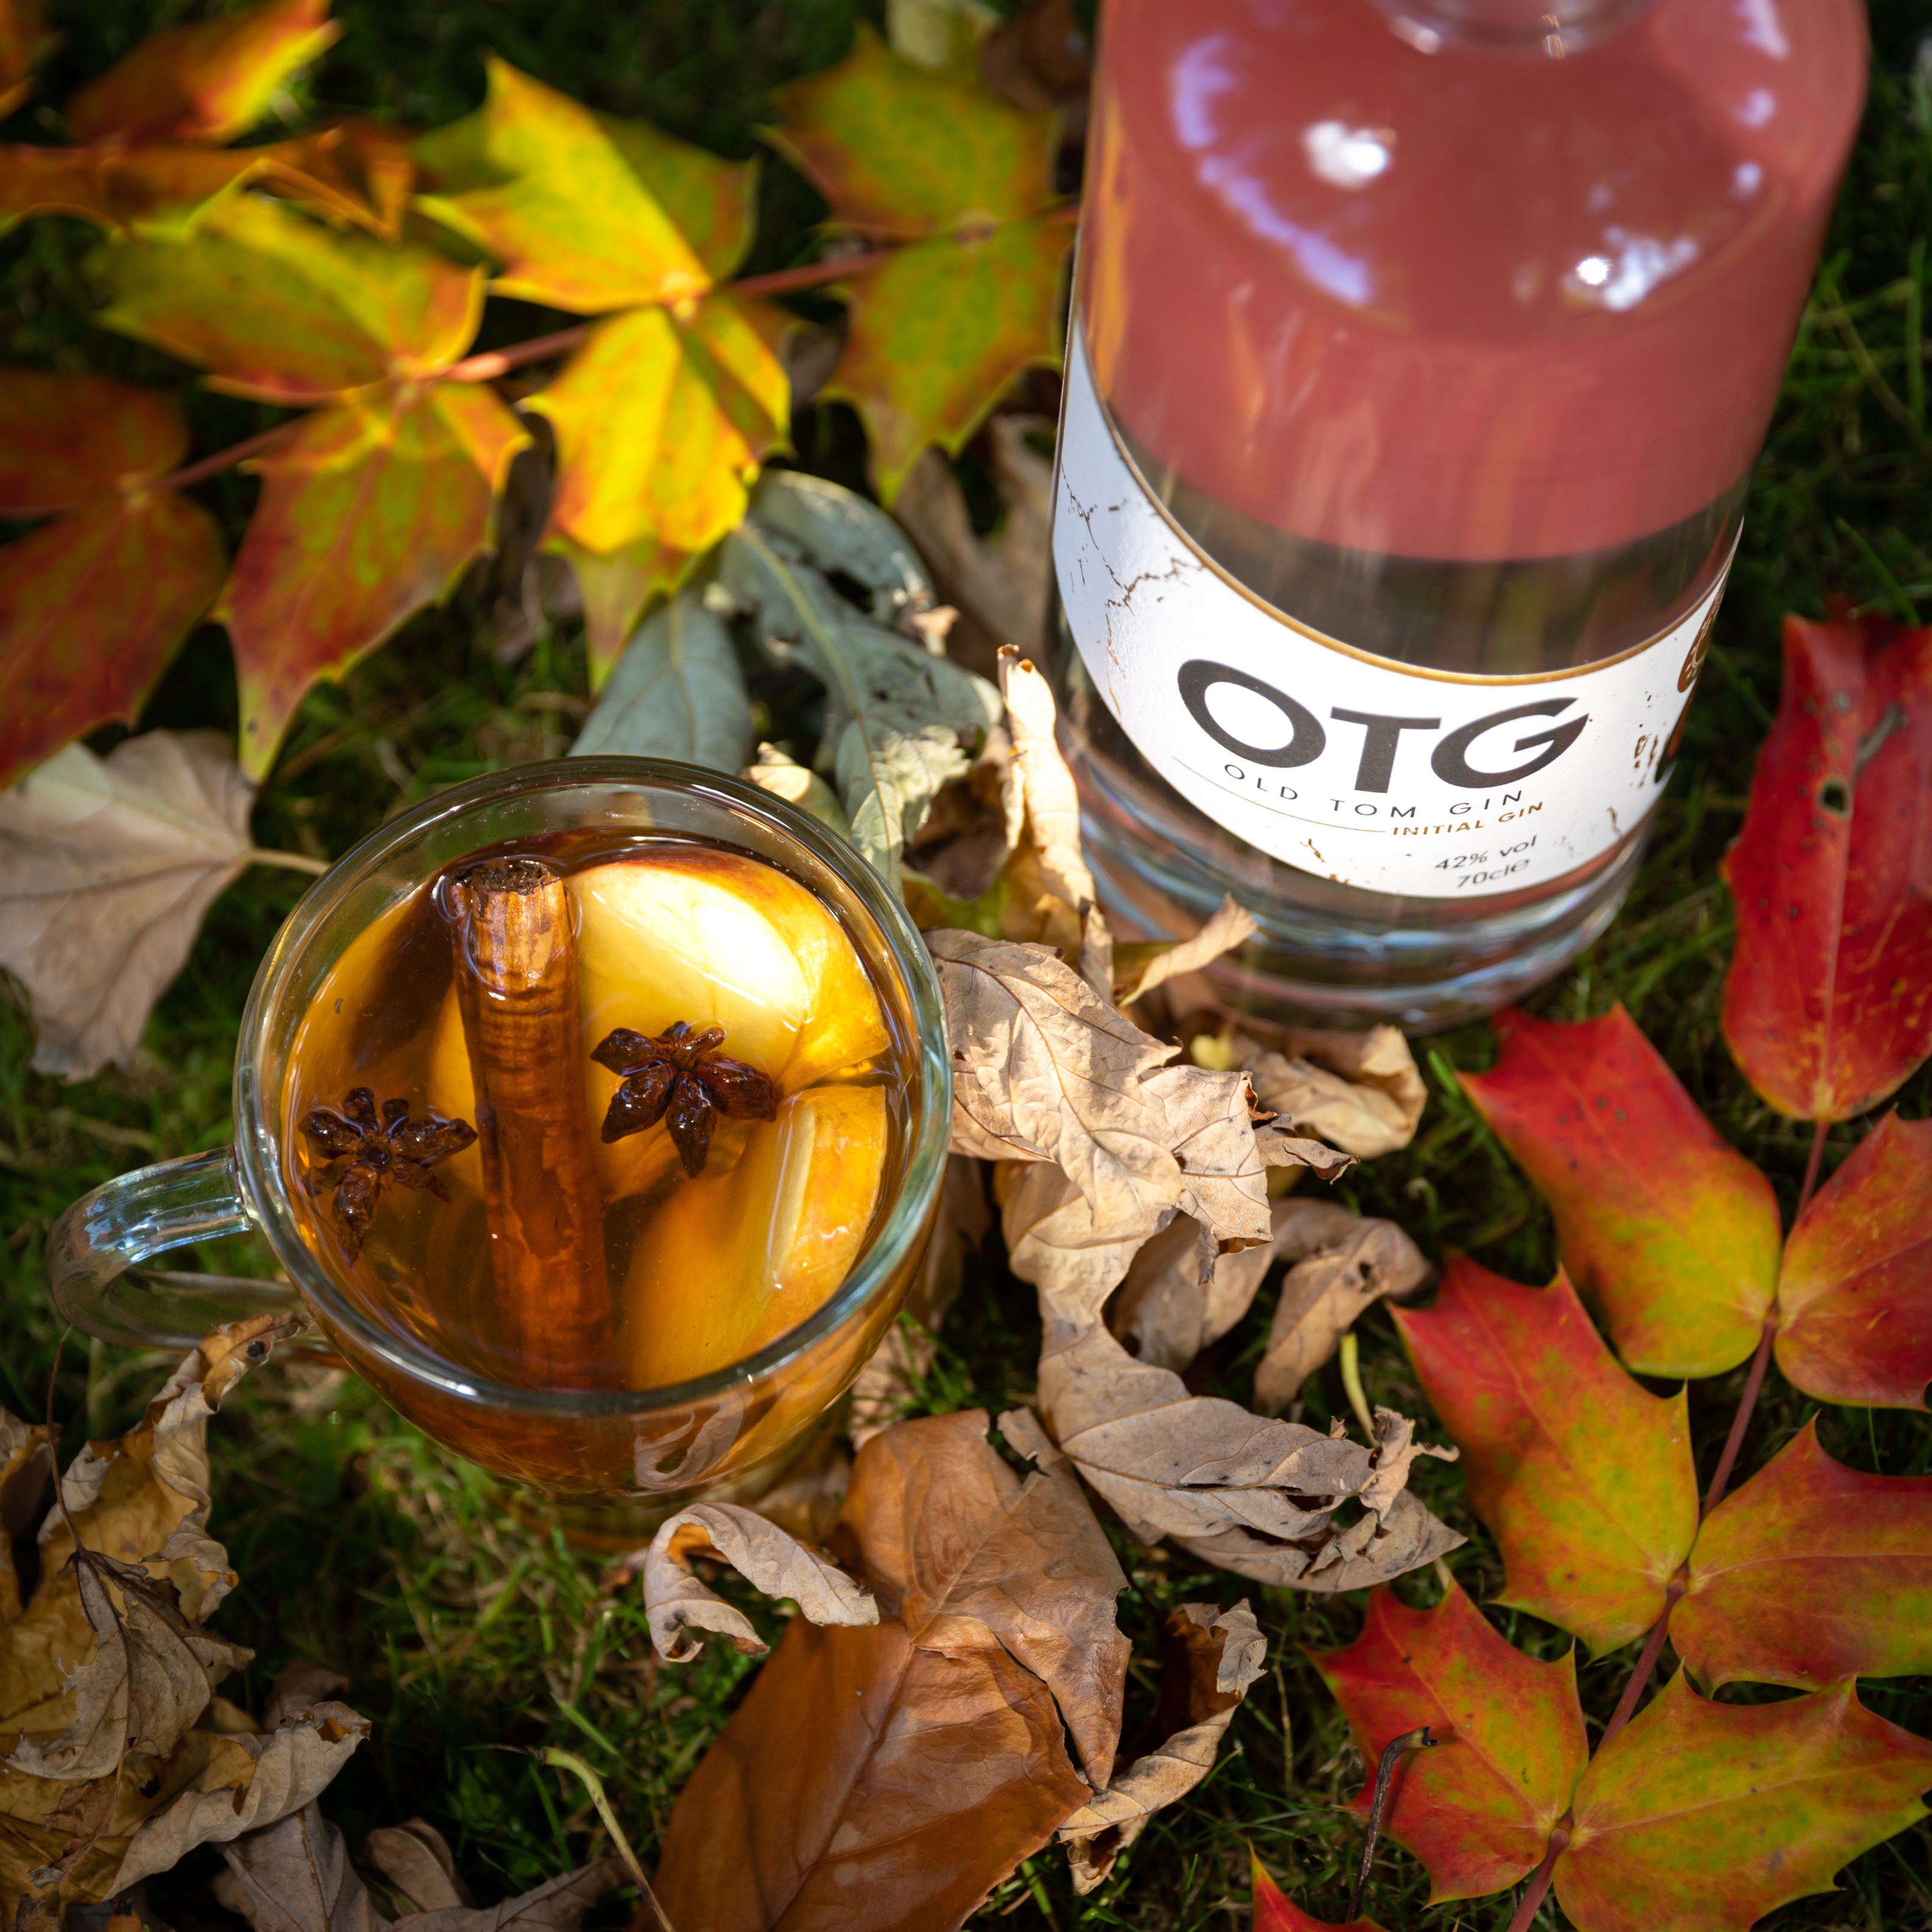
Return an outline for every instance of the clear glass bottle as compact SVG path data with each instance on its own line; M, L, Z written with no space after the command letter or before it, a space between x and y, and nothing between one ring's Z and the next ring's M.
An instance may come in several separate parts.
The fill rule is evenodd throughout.
M1102 23L1055 490L1054 663L1102 893L1124 923L1155 934L1188 931L1230 891L1261 920L1261 935L1222 974L1234 1001L1336 1020L1438 1025L1498 1005L1558 970L1608 922L1632 879L1708 640L1747 488L1863 96L1867 42L1860 0L1108 0Z

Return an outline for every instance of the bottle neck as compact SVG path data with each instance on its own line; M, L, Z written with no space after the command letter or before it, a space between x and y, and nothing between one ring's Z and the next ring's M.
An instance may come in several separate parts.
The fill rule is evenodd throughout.
M1648 8L1654 0L1373 0L1398 36L1424 53L1452 46L1490 49L1502 52L1536 53L1559 59L1579 52Z

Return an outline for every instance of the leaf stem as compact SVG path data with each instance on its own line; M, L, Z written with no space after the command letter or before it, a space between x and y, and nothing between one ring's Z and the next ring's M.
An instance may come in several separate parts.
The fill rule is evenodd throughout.
M290 425L285 422L154 480L149 488L181 489L206 481L262 452L283 434Z
M247 862L285 868L315 877L321 877L330 869L330 862L304 854L279 849L250 847L243 856Z
M1646 1642L1616 1708L1595 1748L1599 1751L1627 1725L1634 1712L1637 1702L1650 1680L1666 1639L1672 1611L1686 1590L1682 1573L1669 1586L1665 1606L1646 1636Z
M1814 1123L1814 1131L1794 1221L1802 1216L1815 1191L1830 1123L1822 1119Z
M1707 1517L1724 1498L1766 1375L1778 1328L1777 1311L1774 1306L1768 1314L1756 1350L1752 1358L1744 1387L1723 1451L1704 1500L1702 1514Z
M1395 1770L1402 1755L1408 1751L1432 1747L1436 1742L1426 1724L1399 1736L1384 1748L1379 1759L1364 1842L1346 1914L1350 1920L1358 1918L1382 1826Z
M1553 1832L1544 1859L1532 1875L1526 1890L1508 1924L1506 1932L1528 1932L1551 1886L1556 1862L1568 1841L1568 1832L1560 1826Z

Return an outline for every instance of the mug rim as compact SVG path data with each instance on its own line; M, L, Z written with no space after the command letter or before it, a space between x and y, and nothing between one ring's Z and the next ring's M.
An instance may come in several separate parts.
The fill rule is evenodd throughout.
M952 1084L941 996L932 960L901 899L856 849L785 800L737 778L679 760L608 754L543 761L484 775L439 792L370 832L341 856L304 895L276 934L251 986L238 1036L232 1095L238 1174L251 1212L302 1300L332 1329L409 1379L474 1406L554 1417L646 1415L704 1403L731 1390L761 1383L862 1309L900 1268L908 1246L922 1234L943 1180L950 1138ZM707 794L808 850L850 890L878 928L901 976L912 1016L919 1084L902 1186L883 1225L838 1290L812 1314L752 1354L698 1377L645 1390L556 1390L502 1382L442 1361L373 1322L345 1294L293 1228L296 1213L255 1074L267 1029L316 928L344 893L413 836L476 806L527 793L562 790L599 784Z

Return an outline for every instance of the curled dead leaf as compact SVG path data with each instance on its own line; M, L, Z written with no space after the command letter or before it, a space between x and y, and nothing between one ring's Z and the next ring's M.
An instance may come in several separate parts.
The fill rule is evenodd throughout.
M380 1827L371 1832L364 1842L364 1852L382 1875L418 1912L428 1912L475 1904L457 1871L453 1854L442 1834L426 1821L418 1817L396 1827Z
M1112 994L1116 1004L1124 1007L1177 975L1197 971L1244 944L1259 929L1253 916L1228 895L1214 914L1190 938L1177 941L1153 941L1115 946Z
M1173 1728L1161 1744L1130 1765L1060 1826L1058 1836L1067 1848L1075 1890L1082 1895L1096 1889L1156 1813L1183 1798L1210 1771L1233 1715L1264 1669L1267 1642L1245 1599L1228 1610L1199 1602L1180 1605L1165 1621L1166 1655L1161 1717Z
M1377 1026L1363 1034L1324 1030L1284 1030L1277 1048L1262 1048L1237 1038L1236 1050L1252 1076L1261 1105L1278 1117L1278 1126L1318 1137L1360 1159L1372 1159L1409 1144L1426 1104L1426 1090L1406 1038L1393 1026Z
M742 1613L716 1597L688 1567L694 1556L728 1563L766 1595L796 1600L802 1615L814 1623L849 1626L875 1624L880 1613L871 1594L827 1558L752 1510L730 1504L693 1504L667 1519L654 1536L642 1562L647 1618L655 1646L666 1660L682 1662L698 1654L704 1644L686 1633L694 1628L727 1636L741 1654L763 1655L769 1648Z

